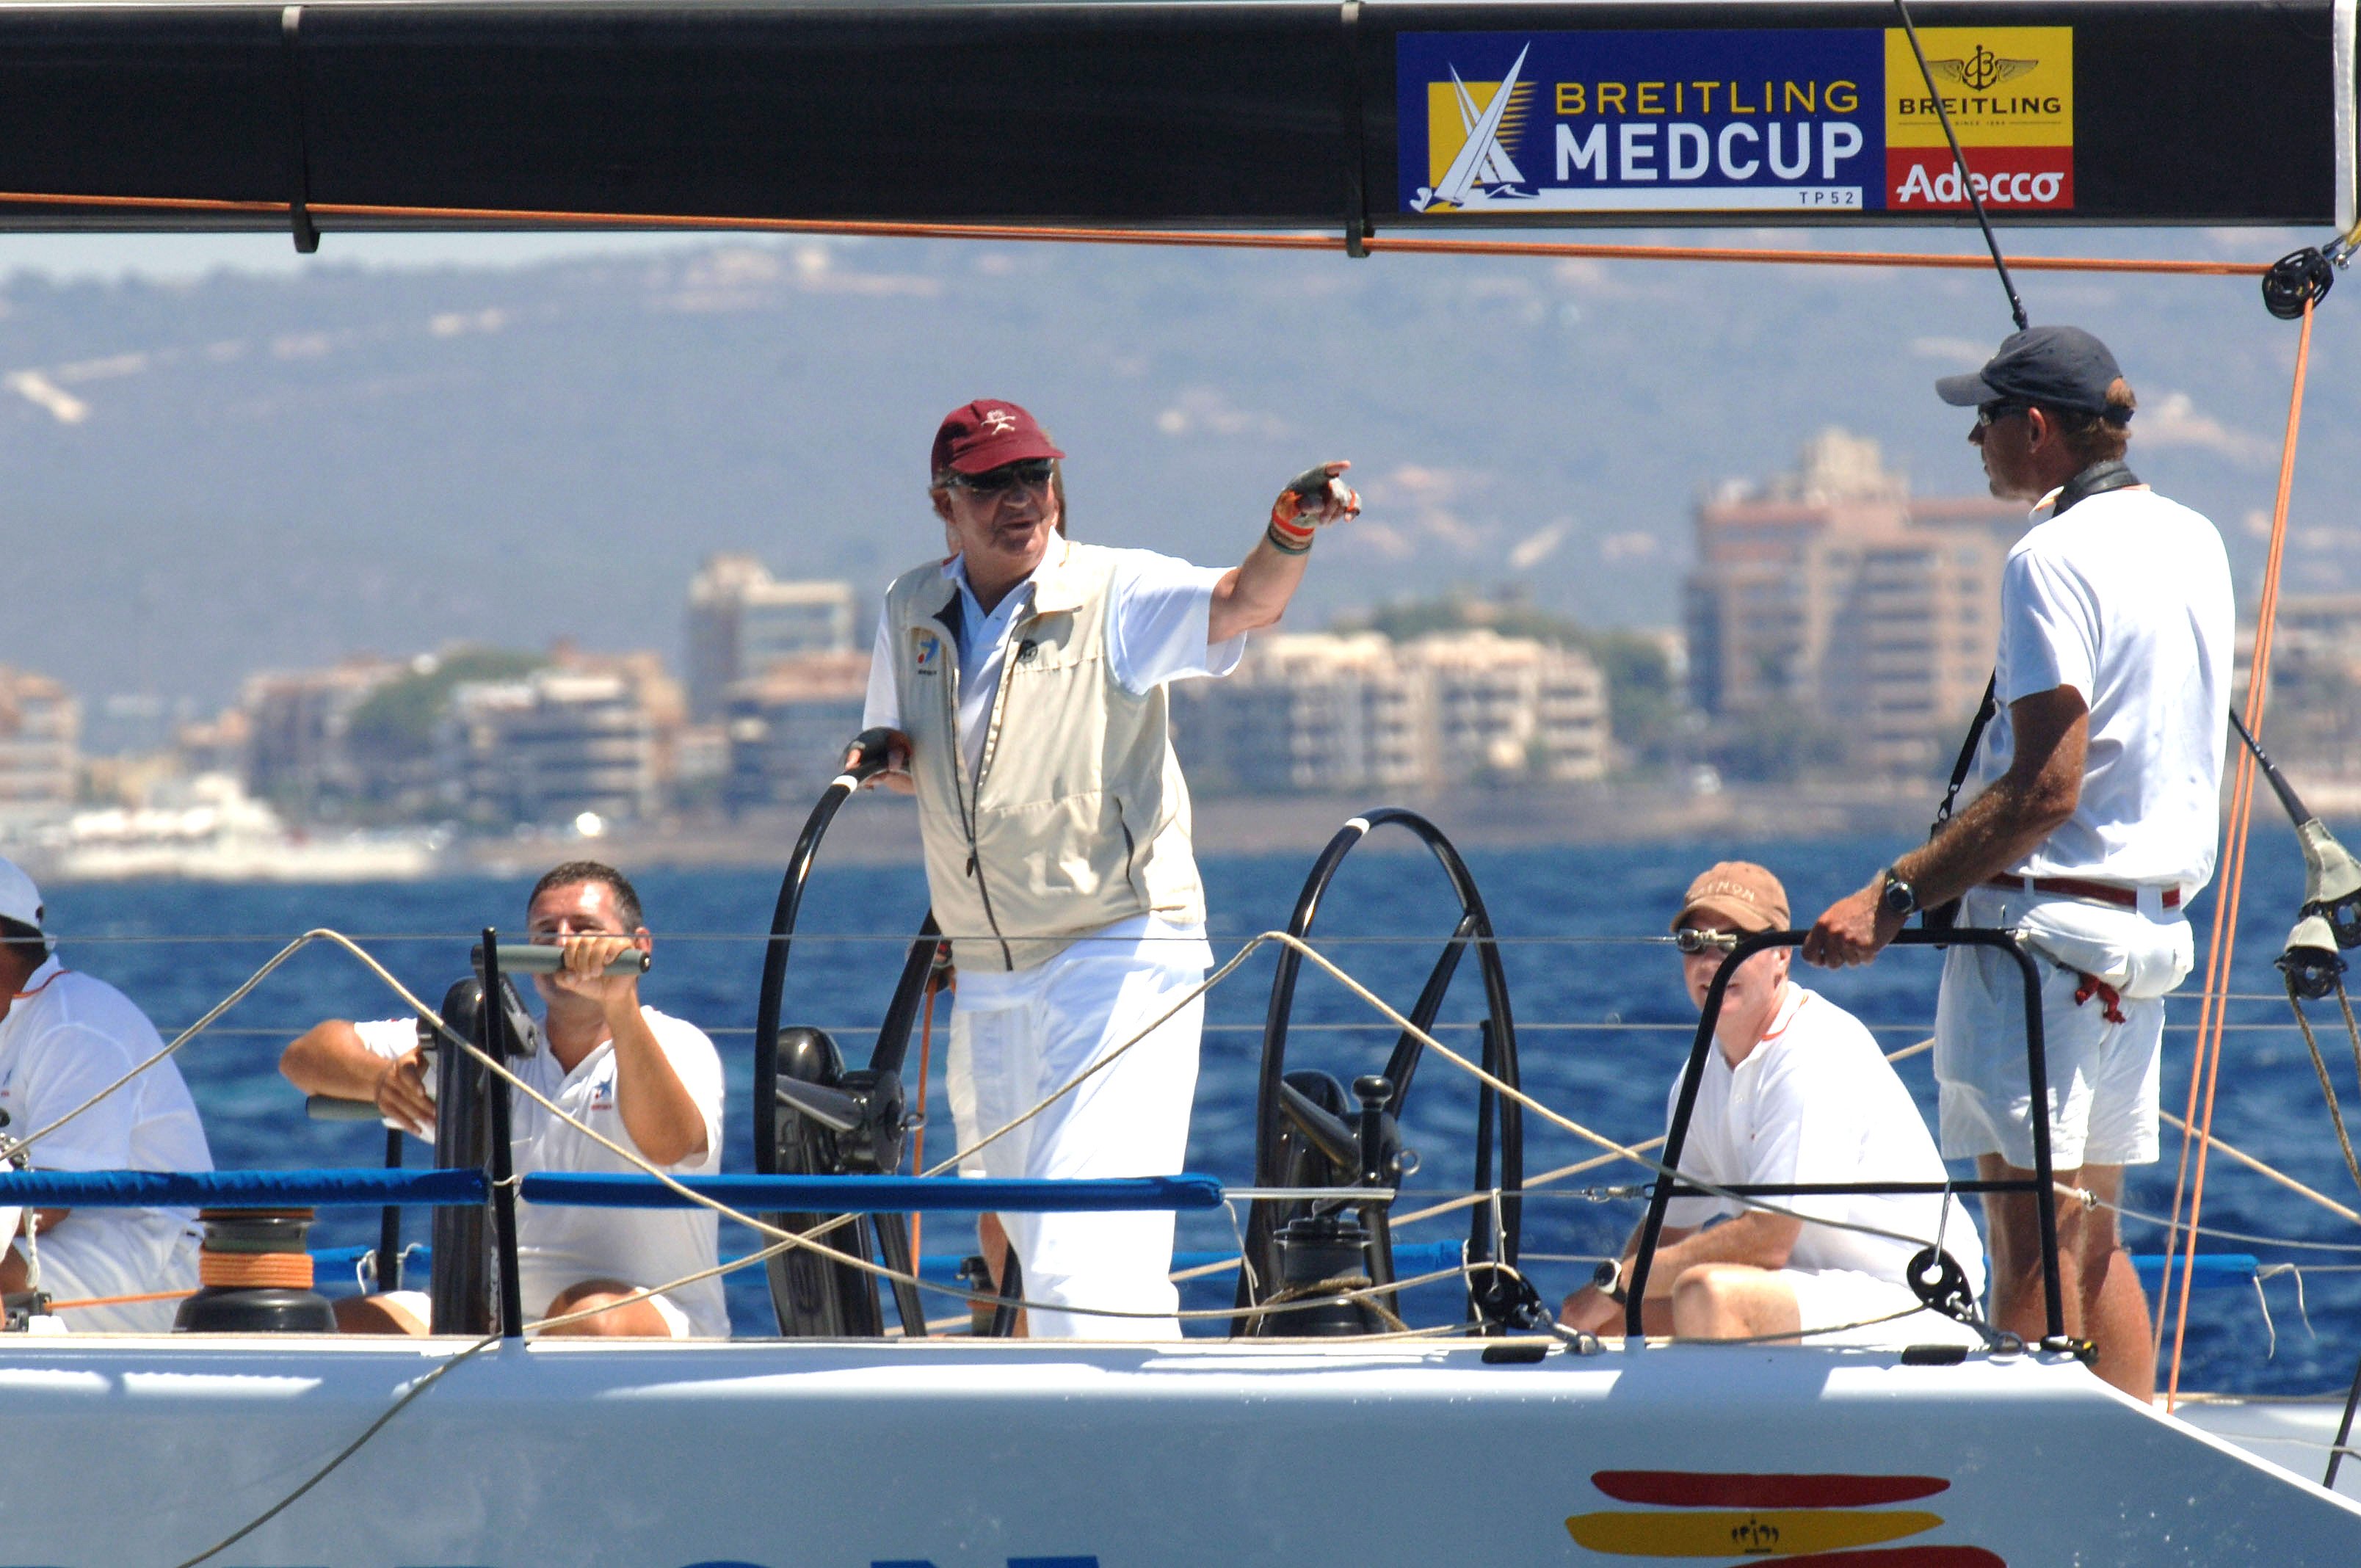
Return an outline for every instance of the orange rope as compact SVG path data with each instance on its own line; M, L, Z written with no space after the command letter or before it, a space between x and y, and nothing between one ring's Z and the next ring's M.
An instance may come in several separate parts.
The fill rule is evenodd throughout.
M314 1283L313 1261L308 1253L249 1253L201 1250L199 1256L200 1281L206 1288L280 1288L309 1289Z
M838 219L803 219L359 203L312 203L304 209L312 216L578 228L809 234L817 236L959 239L1328 252L1345 249L1343 238L1326 235L1148 229L1045 225L977 225ZM1760 249L1371 236L1363 242L1367 252L1586 259L1684 261L1981 270L1993 265L1988 257L1882 251ZM0 192L0 205L90 207L126 211L196 212L292 217L290 203ZM2265 263L2171 259L2016 257L2009 264L2019 270L2189 276L2259 277L2269 269Z
M2199 1040L2205 1079L2202 1116L2194 1136L2196 1147L2188 1233L2179 1290L2166 1407L2169 1414L2176 1405L2208 1160L2228 989L2235 952L2241 892L2257 768L2252 750L2242 745L2229 826L2230 845L2223 900L2218 908L2212 948L2219 961L2210 959ZM2265 707L2285 540L2313 318L2313 302L2308 298L2303 308L2266 572L2259 606L2245 717L2248 732L2259 738Z
M197 1293L193 1288L55 1301L50 1302L49 1310L51 1313L57 1311L186 1299Z

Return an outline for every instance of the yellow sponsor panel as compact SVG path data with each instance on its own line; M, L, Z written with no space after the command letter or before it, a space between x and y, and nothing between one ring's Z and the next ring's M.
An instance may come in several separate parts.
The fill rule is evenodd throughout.
M2072 27L1933 27L1918 31L1930 71L1962 147L2071 147L2074 139ZM1941 124L1905 33L1897 28L1886 30L1886 139L1889 148L1932 148L1947 146Z
M1429 184L1439 184L1467 139L1467 118L1463 110L1472 110L1473 116L1480 116L1488 109L1501 84L1497 82L1465 82L1469 103L1464 106L1457 93L1460 84L1446 81L1428 82ZM1533 83L1520 82L1510 108L1504 113L1499 138L1506 145L1514 145L1520 137L1530 107Z
M1565 1521L1575 1542L1589 1552L1627 1556L1674 1557L1790 1556L1873 1545L1921 1533L1942 1524L1941 1516L1916 1510L1793 1509L1773 1510L1606 1511L1576 1516Z

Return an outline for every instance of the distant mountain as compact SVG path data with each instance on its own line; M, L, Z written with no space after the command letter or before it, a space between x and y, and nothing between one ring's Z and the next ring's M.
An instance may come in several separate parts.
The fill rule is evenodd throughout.
M54 673L87 696L145 688L217 700L250 668L322 662L352 648L403 653L451 641L678 650L686 581L708 551L754 550L783 574L851 576L870 590L940 544L923 497L926 444L941 412L971 396L1005 395L1032 406L1066 446L1076 533L1225 563L1245 551L1278 484L1316 458L1351 456L1369 512L1321 544L1300 619L1453 585L1523 584L1539 604L1599 624L1672 622L1699 488L1787 467L1804 437L1831 422L1879 439L1927 491L1980 489L1964 417L1935 403L1930 378L1979 361L2007 326L1990 274L1785 268L877 242L717 245L659 258L575 260L507 270L316 269L291 278L220 274L189 285L15 280L0 291L0 477L10 545L0 661ZM2253 592L2257 514L2269 508L2296 331L2264 315L2250 280L2086 279L2022 275L2036 320L2077 319L2114 343L2143 398L2134 459L2165 488L2222 521ZM2321 313L2290 565L2291 590L2361 584L2361 538L2344 521L2361 467L2355 301L2336 295ZM2273 257L2286 236L2237 234L2051 237L2120 252Z

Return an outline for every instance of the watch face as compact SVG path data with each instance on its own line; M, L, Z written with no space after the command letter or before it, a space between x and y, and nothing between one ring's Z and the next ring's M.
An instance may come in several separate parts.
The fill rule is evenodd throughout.
M1889 877L1884 883L1881 900L1888 911L1900 915L1908 915L1916 906L1915 894L1909 884Z

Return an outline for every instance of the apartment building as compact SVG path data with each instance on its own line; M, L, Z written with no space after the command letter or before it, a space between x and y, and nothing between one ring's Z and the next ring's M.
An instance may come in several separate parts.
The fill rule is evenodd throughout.
M721 718L732 683L760 674L775 661L809 655L845 653L856 648L855 598L851 585L838 581L777 581L759 559L747 554L717 554L709 557L692 579L687 600L688 694L691 718L703 723Z
M2023 507L1989 498L1914 498L1904 477L1884 467L1877 444L1831 428L1806 444L1796 471L1755 483L1727 484L1696 510L1697 563L1685 586L1692 702L1711 718L1733 722L1791 711L1842 732L1851 766L1880 773L1914 776L1940 767L1981 696L1997 639L1999 583L2006 551L2026 525Z
M612 823L651 816L658 803L657 729L642 693L624 673L547 668L518 681L466 684L456 688L437 737L438 766L449 803L472 820L488 823L567 824L587 814Z
M79 760L80 706L75 696L52 677L0 664L0 814L39 814L71 806L76 797Z
M1415 794L1481 778L1576 780L1603 777L1609 759L1605 683L1594 663L1579 652L1478 629L1433 634L1398 643L1378 633L1285 633L1256 639L1237 670L1224 680L1181 683L1174 688L1176 741L1193 784L1207 791L1266 794L1374 790Z
M2275 759L2306 779L2361 780L2361 594L2284 595L2278 600L2265 726L2259 737ZM2242 701L2251 670L2255 628L2242 620L2236 646L2235 699Z
M247 792L301 817L314 815L324 800L368 794L369 764L350 743L352 717L381 685L410 672L410 663L361 655L322 669L258 674L245 681L238 705L248 721L244 772Z
M772 807L807 810L840 768L846 745L860 730L872 660L867 652L813 653L773 662L763 673L732 683L725 698L723 726L728 750L722 799L732 815Z

